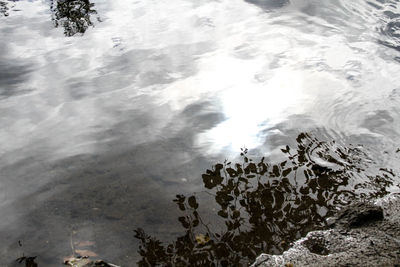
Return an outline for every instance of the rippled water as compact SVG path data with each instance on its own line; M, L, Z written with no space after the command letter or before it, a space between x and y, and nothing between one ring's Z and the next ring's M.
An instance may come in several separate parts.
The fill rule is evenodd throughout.
M206 169L225 159L235 160L243 146L255 157L266 156L272 160L280 158L276 153L287 144L294 145L299 132L310 132L321 140L335 140L338 147L353 144L364 151L371 173L380 168L397 170L400 123L400 2L396 0L315 1L311 0L250 0L90 1L86 0L72 1L53 0L9 1L1 0L0 5L0 201L0 263L7 265L22 254L39 255L40 266L54 266L83 242L92 242L85 248L115 263L128 266L139 259L133 229L141 227L164 240L171 240L182 231L175 221L179 213L171 201L176 194L203 191L201 176ZM388 191L398 190L398 186L391 186Z

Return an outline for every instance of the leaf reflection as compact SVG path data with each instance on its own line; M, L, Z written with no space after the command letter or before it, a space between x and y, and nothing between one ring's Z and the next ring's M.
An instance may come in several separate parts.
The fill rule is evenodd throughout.
M35 262L36 256L32 257L28 257L22 256L24 257L21 257L17 259L16 258L16 262L21 263L19 264L24 263L26 267L38 267L37 263Z
M51 2L52 20L54 21L55 27L60 27L60 26L64 28L64 34L67 36L72 36L76 34L84 34L88 27L94 25L91 19L92 14L93 15L98 13L93 9L95 5L88 0L52 0ZM97 19L99 22L100 20L98 17Z
M222 222L222 228L214 229L199 214L199 204L195 195L189 196L177 195L174 201L183 213L178 219L184 229L184 233L169 244L164 244L156 238L150 236L141 228L135 229L135 237L142 242L138 251L142 258L138 263L139 266L244 266L250 264L261 253L280 253L287 249L290 243L314 229L322 229L326 227L326 218L332 215L334 208L354 200L379 197L387 194L386 188L393 183L394 174L389 170L381 170L382 174L374 177L366 175L367 180L354 186L354 175L363 173L362 163L366 156L359 149L352 147L341 148L333 142L323 142L307 133L301 133L297 138L297 148L286 147L281 150L287 159L277 164L264 163L264 158L256 163L248 157L248 149L242 149L241 155L242 161L239 165L228 162L216 164L212 170L207 170L202 176L204 185L214 197L218 209L216 211Z
M0 16L9 16L9 12L8 14L9 9L8 2L2 1L0 1Z

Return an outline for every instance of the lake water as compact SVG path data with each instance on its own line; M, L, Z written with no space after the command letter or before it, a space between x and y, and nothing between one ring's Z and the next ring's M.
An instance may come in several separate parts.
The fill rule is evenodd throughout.
M217 0L150 0L76 1L50 0L9 1L0 0L0 175L0 266L11 266L20 256L37 256L38 266L56 266L66 257L78 253L96 256L124 266L133 266L140 258L134 230L138 227L166 242L173 240L182 230L177 218L181 214L172 201L176 194L190 194L204 191L202 175L220 161L239 161L240 148L247 147L252 158L265 157L272 161L281 161L280 150L287 145L296 146L296 137L303 132L309 133L319 140L335 141L335 149L351 146L363 152L362 164L369 166L354 179L363 181L383 168L394 174L394 182L387 185L387 192L399 190L397 175L400 141L400 1L396 0ZM332 162L316 154L315 159L320 165L332 167ZM205 216L212 222L215 218L210 214Z

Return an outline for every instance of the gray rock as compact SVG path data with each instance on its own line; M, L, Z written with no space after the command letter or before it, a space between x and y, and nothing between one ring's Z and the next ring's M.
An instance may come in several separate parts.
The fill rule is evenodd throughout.
M366 202L360 202L351 205L345 208L338 212L336 216L334 217L330 226L333 227L346 229L359 227L363 226L379 221L383 220L384 218L383 208L372 203Z
M337 215L331 220L331 225L333 229L322 231L316 231L308 233L306 237L296 241L290 249L281 255L274 255L264 254L260 255L252 266L266 267L267 266L334 266L400 266L400 194L393 194L372 203L368 202L357 203L339 211Z

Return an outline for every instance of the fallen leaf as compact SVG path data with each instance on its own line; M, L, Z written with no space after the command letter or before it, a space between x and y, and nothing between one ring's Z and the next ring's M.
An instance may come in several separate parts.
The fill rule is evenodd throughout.
M199 234L195 236L197 243L203 245L209 242L210 240L209 236L203 235L204 234Z
M70 258L65 260L64 263L66 265L72 266L75 267L82 267L86 265L91 263L92 261L87 258L76 258L72 257Z

